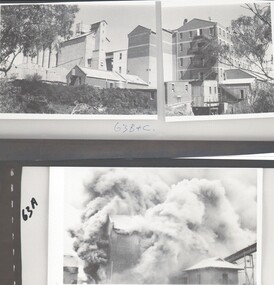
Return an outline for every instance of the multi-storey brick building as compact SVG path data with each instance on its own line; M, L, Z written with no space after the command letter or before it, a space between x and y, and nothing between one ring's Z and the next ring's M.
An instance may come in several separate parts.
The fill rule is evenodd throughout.
M225 79L224 74L225 70L231 68L231 64L218 57L217 53L214 53L214 45L225 45L232 46L230 29L225 28L216 22L193 18L190 22L185 21L184 25L173 31L173 51L176 56L176 61L174 67L174 74L176 74L176 80L208 80L206 79L221 81Z

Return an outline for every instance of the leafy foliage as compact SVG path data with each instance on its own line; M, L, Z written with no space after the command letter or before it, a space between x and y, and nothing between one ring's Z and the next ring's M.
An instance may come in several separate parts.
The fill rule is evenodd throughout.
M39 50L51 49L54 42L55 42L60 38L66 38L72 35L71 29L75 16L79 9L76 5L42 5L7 5L1 6L1 15L0 38L1 45L0 56L0 70L6 74L10 70L17 55L22 52L26 55L35 56Z
M271 44L272 40L271 22L271 18L270 3L266 4L246 4L246 6L253 14L253 16L241 16L236 20L232 21L231 26L233 34L231 40L232 40L235 53L238 57L243 58L252 66L254 66L258 69L261 74L269 78L269 79L273 79L269 74L267 67L269 66L269 62L267 62L267 53Z
M48 84L41 81L30 78L27 80L16 80L12 83L4 79L0 80L1 95L0 110L1 113L47 113L68 114L72 113L77 114L156 114L156 102L150 100L149 94L141 91L122 89L100 89L87 85L76 86L78 87Z

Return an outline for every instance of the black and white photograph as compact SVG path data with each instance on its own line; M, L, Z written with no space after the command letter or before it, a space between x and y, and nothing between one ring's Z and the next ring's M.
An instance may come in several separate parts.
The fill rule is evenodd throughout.
M156 115L157 104L156 35L155 29L156 23L154 1L115 1L103 2L56 4L19 4L1 5L0 56L0 113L39 114L50 114L123 115Z
M150 168L64 167L62 176L56 174L57 185L51 184L53 195L59 195L63 192L63 207L55 198L55 202L63 212L63 219L58 225L59 213L50 211L53 219L48 222L55 223L55 231L63 230L63 252L60 245L56 247L49 244L50 255L61 251L60 257L49 260L49 264L62 274L62 280L49 279L59 284L209 284L252 285L260 284L260 218L261 204L258 208L262 188L258 183L258 169L234 168ZM54 243L57 236L51 238ZM54 263L58 259L60 264Z
M267 113L274 112L274 84L272 31L271 12L271 3L262 1L234 4L225 3L216 5L211 4L187 6L180 2L162 1L162 7L163 31L162 31L166 112L167 117L205 116L214 115L234 115Z

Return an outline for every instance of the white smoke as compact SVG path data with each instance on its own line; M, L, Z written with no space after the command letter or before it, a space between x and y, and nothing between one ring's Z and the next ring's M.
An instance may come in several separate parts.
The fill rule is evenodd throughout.
M167 175L173 170L166 170L166 177L163 169L160 176L156 170L117 169L104 169L94 173L91 181L87 184L88 198L82 218L82 226L77 230L72 231L72 235L75 239L75 249L78 254L85 262L87 268L86 273L99 282L106 279L106 265L108 261L108 240L105 231L108 215L130 215L133 222L127 227L127 231L137 234L141 237L140 241L141 255L133 268L121 274L117 274L114 278L116 283L170 283L187 267L204 258L212 256L219 256L224 257L250 244L256 240L256 210L254 206L256 202L256 190L255 185L241 182L228 172L225 178L219 180L205 179L190 179L191 176L202 177L206 175L199 172L195 176L183 169L177 170L171 175ZM244 198L252 201L251 207L255 214L251 213L245 209L250 206L238 201L237 197ZM207 173L207 177L213 176L212 173ZM244 221L246 217L250 217L248 221Z

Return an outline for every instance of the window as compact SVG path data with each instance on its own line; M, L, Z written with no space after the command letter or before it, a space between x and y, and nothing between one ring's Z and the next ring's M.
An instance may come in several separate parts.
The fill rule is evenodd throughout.
M123 67L119 66L119 73L122 73L122 68Z
M216 95L217 91L217 88L215 86L214 88L214 92Z
M183 64L183 58L180 58L180 65L182 68Z
M113 88L113 84L114 83L110 82L110 88Z
M183 79L184 74L183 71L180 71L180 79Z
M100 65L102 68L104 64L101 60Z
M175 92L175 86L172 82L172 92Z
M183 44L181 42L180 47L180 52L184 51L183 50Z
M92 59L93 58L90 58L86 61L88 61L88 66L91 67Z
M188 91L188 84L185 85L185 90Z
M212 26L209 30L209 33L212 37L214 34L214 28Z
M244 90L240 90L240 99L244 99Z
M203 30L201 29L199 29L199 35L202 35L203 34Z
M182 41L183 38L183 33L179 33L179 36Z
M189 31L189 37L192 38L192 31Z
M119 58L121 61L122 57L122 53L119 54Z
M209 87L209 94L212 94L212 87Z

